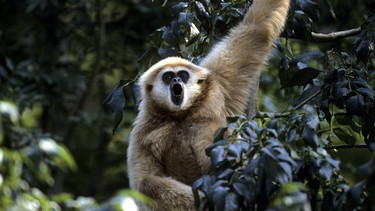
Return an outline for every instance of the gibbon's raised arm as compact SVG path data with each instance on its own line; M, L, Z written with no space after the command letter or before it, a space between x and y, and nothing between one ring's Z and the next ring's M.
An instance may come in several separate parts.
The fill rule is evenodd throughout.
M249 96L256 90L262 67L266 62L273 44L283 27L287 14L290 0L255 0L241 23L230 31L229 35L219 42L214 47L200 65L210 70L222 87L226 105L225 106L227 115L243 114L248 104Z

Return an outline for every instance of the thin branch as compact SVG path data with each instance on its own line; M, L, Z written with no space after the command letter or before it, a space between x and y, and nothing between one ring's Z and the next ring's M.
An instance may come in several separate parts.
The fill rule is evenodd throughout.
M329 150L338 149L345 149L360 148L367 148L369 147L365 144L358 144L352 145L346 144L343 144L339 145L334 145L325 147L325 149Z
M309 97L303 101L295 107L295 110L297 110L303 107L303 105L304 105L311 100L317 96L321 91L320 89L318 90L313 94Z
M361 27L343 31L333 32L328 34L318 33L313 32L311 33L313 40L313 41L320 42L330 42L342 39L344 38L358 35L361 31Z
M358 35L361 31L361 27L356 28L347 30L329 33L328 34L322 33L311 32L310 34L310 38L308 37L302 36L298 36L295 34L290 35L292 36L288 36L288 38L303 40L314 42L331 42L335 41L349 37ZM282 36L282 37L286 37L284 33Z
M265 116L265 115L273 118L277 118L288 117L292 114L291 112L275 113L263 112L259 112L260 116ZM294 108L294 110L298 110L304 106L302 105L304 105L311 100L317 96L321 91L320 89L314 93L309 97L303 101ZM257 117L259 117L258 115Z

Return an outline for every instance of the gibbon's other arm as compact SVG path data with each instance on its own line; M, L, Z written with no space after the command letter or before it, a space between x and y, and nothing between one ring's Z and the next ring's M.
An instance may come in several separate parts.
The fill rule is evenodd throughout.
M290 0L254 0L252 5L241 23L230 31L229 35L219 42L214 47L200 65L210 70L222 87L221 89L225 97L227 115L232 115L244 113L248 103L252 104L256 97L252 92L256 92L259 79L262 67L266 62L275 40L279 35L283 27L288 12Z
M138 204L142 210L195 210L193 194L191 187L178 181L164 175L163 169L161 165L154 155L140 144L141 140L137 140L140 142L131 142L128 149L128 164L133 164L128 168L128 172L130 181L130 187L148 196L157 202L157 207L148 207L144 204Z

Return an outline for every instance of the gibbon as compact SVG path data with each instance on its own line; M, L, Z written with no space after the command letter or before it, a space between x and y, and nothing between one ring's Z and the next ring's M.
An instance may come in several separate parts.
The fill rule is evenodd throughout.
M141 101L139 107L139 112L134 124L130 137L127 162L130 187L148 196L156 201L157 207L149 207L140 203L141 209L150 210L195 210L191 184L209 170L210 159L205 153L205 148L212 144L213 139L218 130L226 125L226 117L231 115L244 114L249 101L256 101L256 99L249 99L253 94L251 89L257 86L262 68L266 62L274 42L283 28L289 6L289 0L255 0L241 23L231 30L228 35L216 44L204 60L198 65L177 57L167 58L155 64L140 77L139 82L141 89Z

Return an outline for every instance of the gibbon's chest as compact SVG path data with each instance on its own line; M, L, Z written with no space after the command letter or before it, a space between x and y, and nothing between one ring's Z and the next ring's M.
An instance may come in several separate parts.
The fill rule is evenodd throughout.
M216 131L217 131L219 126L212 124L185 122L183 123L175 124L175 133L170 134L169 140L162 157L162 161L165 167L166 174L177 179L186 184L190 185L208 171L209 157L205 156L205 148L212 144L212 140Z
M217 120L213 120L209 121L205 121L199 122L195 121L170 122L163 127L159 128L157 134L164 134L164 136L155 141L160 142L156 145L150 146L155 156L158 157L164 168L165 174L174 178L186 184L190 185L208 171L210 161L208 156L205 153L205 149L212 144L213 138L217 131L224 126L225 121ZM168 130L168 134L164 132Z

